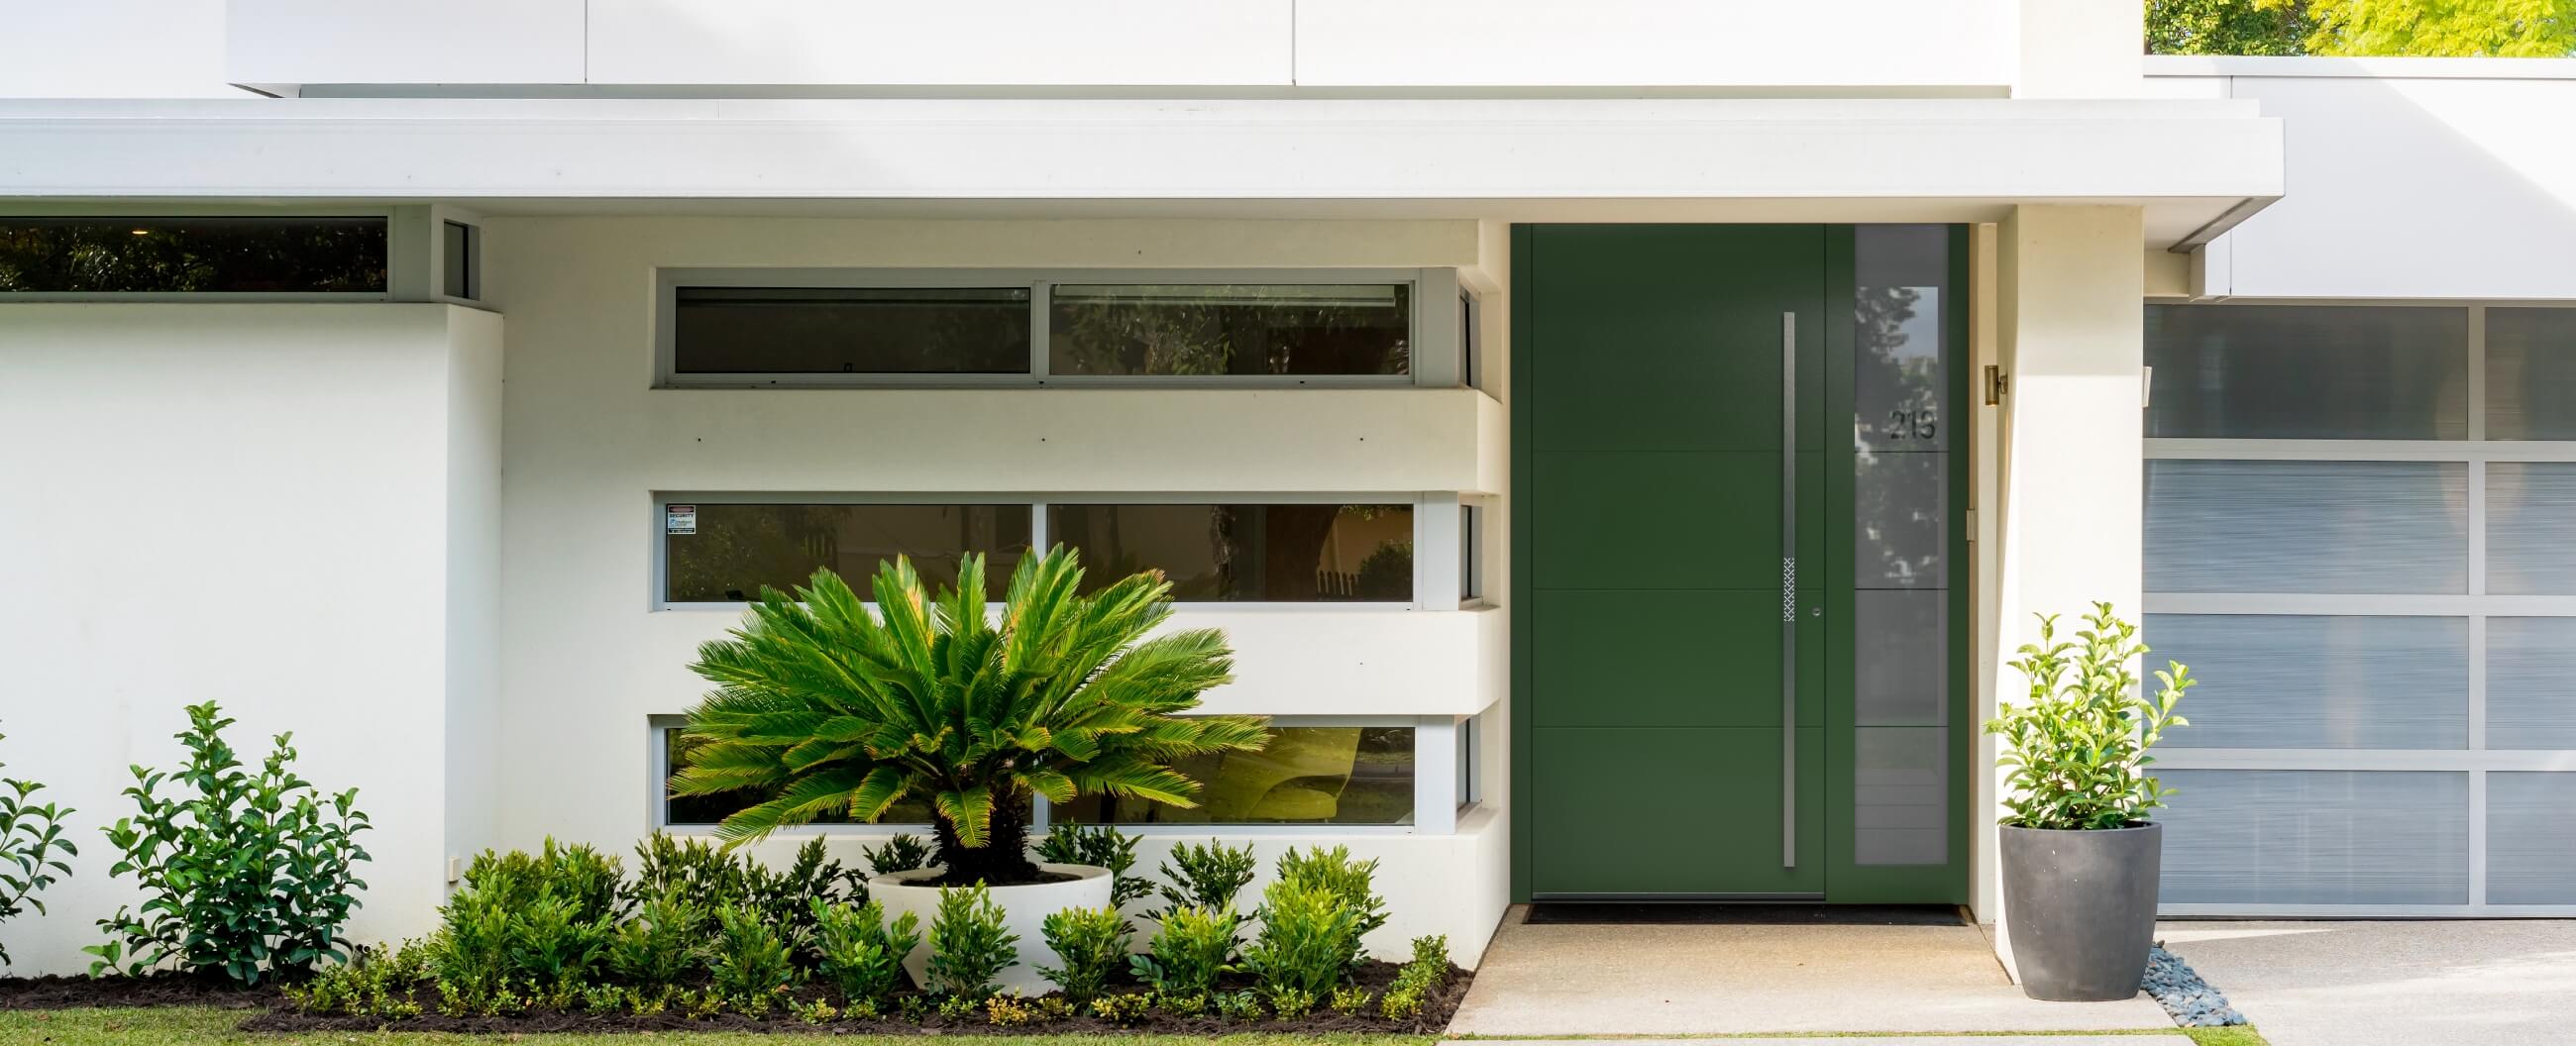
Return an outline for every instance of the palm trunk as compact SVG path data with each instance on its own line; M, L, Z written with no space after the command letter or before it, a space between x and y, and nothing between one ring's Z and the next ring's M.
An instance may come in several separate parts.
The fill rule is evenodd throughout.
M938 881L942 885L970 885L979 881L988 885L1013 885L1037 882L1042 874L1026 853L1030 806L1026 796L1014 796L995 803L983 847L965 847L959 842L955 826L944 817L934 817L934 861L946 870Z

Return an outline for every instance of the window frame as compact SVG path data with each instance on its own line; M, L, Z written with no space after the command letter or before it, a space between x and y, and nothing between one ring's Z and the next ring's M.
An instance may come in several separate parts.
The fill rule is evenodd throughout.
M1455 834L1457 822L1480 803L1478 797L1456 795L1461 775L1455 764L1460 749L1458 732L1471 717L1439 716L1266 715L1272 727L1406 727L1414 730L1414 811L1411 824L1387 825L1315 823L1175 823L1114 824L1120 832L1141 838L1301 838L1322 835L1406 836ZM665 788L670 772L662 731L686 724L683 714L655 714L645 717L646 776L644 791L648 830L684 837L712 837L712 825L670 823ZM864 823L808 824L779 830L778 835L793 838L816 836L874 841L900 833L928 836L931 827L925 823ZM1034 800L1031 824L1032 842L1053 825L1051 804L1041 796ZM1471 767L1464 776L1472 790L1481 788L1481 776Z
M830 388L1335 388L1462 387L1466 361L1446 348L1460 342L1460 317L1452 308L1427 308L1425 302L1446 302L1462 294L1454 268L1186 268L814 268L669 267L656 269L653 328L653 389ZM1410 373L1395 375L1057 375L1050 371L1051 288L1058 284L1103 285L1298 285L1371 284L1408 286ZM1011 374L809 373L798 374L726 373L681 374L676 369L676 292L682 287L1027 289L1030 293L1029 371ZM1426 344L1444 348L1425 353Z
M840 492L836 493L663 491L653 493L645 515L652 549L647 581L648 609L657 612L738 612L747 604L736 602L676 602L668 599L668 548L663 509L670 504L901 505L998 505L1027 507L1031 513L1032 546L1041 551L1051 546L1046 509L1053 505L1229 504L1234 505L1309 504L1403 505L1411 508L1414 549L1413 598L1409 601L1331 601L1182 600L1172 605L1184 611L1383 613L1459 608L1437 593L1454 592L1457 585L1456 525L1458 500L1455 494L1333 492L1329 493L1233 493L1111 492L1041 493L943 492Z
M407 254L414 253L413 233L394 207L288 208L252 211L237 207L190 205L112 208L50 206L31 202L0 208L0 219L91 220L106 222L203 219L372 218L386 223L386 288L380 291L47 291L0 292L0 303L91 302L140 303L353 303L394 301L406 276Z

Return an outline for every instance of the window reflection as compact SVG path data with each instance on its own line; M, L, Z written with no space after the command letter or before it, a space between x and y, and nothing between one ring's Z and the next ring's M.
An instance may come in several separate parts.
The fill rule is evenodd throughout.
M756 597L763 585L786 591L805 583L818 567L831 567L864 597L880 564L905 554L931 590L954 585L965 553L985 553L987 597L1001 598L1011 573L1031 544L1032 511L1024 505L701 504L695 505L695 533L666 534L666 601L677 603L743 601Z
M1410 372L1410 288L1405 285L1066 285L1051 288L1050 368L1057 375L1194 376L1237 375L1402 375Z
M680 287L675 290L673 324L674 370L682 374L1027 374L1030 368L1031 317L1029 288L818 288Z
M1396 825L1411 823L1414 803L1415 735L1414 727L1292 726L1273 728L1270 743L1260 752L1231 752L1180 761L1175 769L1203 785L1197 808L1176 808L1144 801L1092 795L1053 809L1054 818L1085 823L1182 824L1306 823Z
M1049 541L1080 549L1086 570L1085 589L1094 591L1134 572L1161 569L1173 585L1175 599L1187 601L1411 601L1413 597L1413 511L1410 505L1277 504L1265 505L1112 505L1062 504L1049 506Z

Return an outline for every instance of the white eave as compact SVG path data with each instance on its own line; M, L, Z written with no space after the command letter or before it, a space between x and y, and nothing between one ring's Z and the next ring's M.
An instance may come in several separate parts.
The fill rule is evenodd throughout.
M2284 193L2283 127L2247 102L2221 100L1731 99L1232 100L1036 99L673 100L297 99L0 102L0 201L459 201L496 211L555 212L681 205L717 213L762 202L909 204L914 213L1194 213L1473 216L1531 220L1958 220L2019 203L2142 205L2153 246L2201 243Z

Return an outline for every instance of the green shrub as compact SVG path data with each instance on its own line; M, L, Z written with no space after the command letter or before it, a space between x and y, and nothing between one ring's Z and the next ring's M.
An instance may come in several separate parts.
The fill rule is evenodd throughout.
M1010 995L993 995L985 1000L987 1023L999 1027L1012 1027L1030 1024L1039 1018L1038 1012L1024 999L1015 993Z
M883 875L920 869L927 866L930 854L927 844L920 838L908 833L897 833L880 846L862 849L862 855L868 862L871 875Z
M1247 989L1238 991L1221 993L1214 996L1214 1005L1220 1017L1231 1020L1244 1021L1259 1020L1263 1015L1260 997L1255 991Z
M505 883L508 893L503 903L514 909L524 908L542 895L561 899L569 905L571 919L578 921L613 919L622 915L632 906L620 893L621 869L617 858L604 855L588 845L561 845L549 836L536 854L515 850L503 853L487 850L470 861L462 879L469 885L488 882Z
M806 840L787 869L775 871L749 855L694 839L683 839L656 832L637 845L637 875L624 886L627 904L663 895L685 896L711 910L732 904L750 907L774 928L791 950L803 950L813 938L813 900L820 899L833 904L865 900L864 877L829 857L821 838Z
M136 801L137 813L104 830L119 854L110 876L133 875L148 898L138 911L124 908L97 923L110 941L84 950L97 957L91 971L133 974L168 965L190 972L217 972L242 984L344 958L348 942L340 934L365 884L353 875L354 864L369 859L355 835L369 828L367 816L356 808L356 789L325 796L289 768L296 757L290 734L280 733L258 772L249 772L220 733L234 723L213 702L187 707L191 727L175 736L190 750L185 766L173 773L132 766L136 784L122 793ZM165 782L182 790L171 797L160 794Z
M28 799L44 786L29 780L0 777L0 788L9 794L0 795L0 923L31 909L42 916L46 909L36 895L72 870L62 858L78 855L75 845L64 837L62 818L75 811L52 804L35 804ZM11 962L5 947L0 947L0 967Z
M1412 943L1412 958L1399 972L1381 1000L1381 1012L1388 1019L1403 1021L1413 1020L1421 1014L1427 995L1446 981L1451 966L1445 935L1432 935L1415 938Z
M1109 826L1086 826L1058 821L1036 848L1039 859L1044 862L1105 867L1112 873L1112 908L1120 908L1155 891L1151 882L1127 875L1136 862L1136 838Z
M526 983L559 989L588 983L613 934L613 921L606 915L583 918L581 900L542 891L512 913L509 952L511 971Z
M861 906L830 904L815 900L820 973L851 1003L881 1004L889 998L903 977L903 961L922 941L914 913L904 912L889 925L879 902L871 901Z
M727 905L716 909L718 930L713 949L711 993L749 1015L760 1016L796 981L797 971L788 948L776 929L758 912L744 905Z
M1359 924L1357 915L1341 895L1328 888L1284 878L1268 887L1260 914L1262 928L1243 953L1243 967L1254 976L1256 990L1285 1017L1300 1014L1329 993L1347 974Z
M1071 908L1047 915L1042 922L1042 936L1063 964L1061 968L1038 967L1039 975L1058 986L1069 1001L1080 1004L1100 995L1112 975L1126 966L1134 930L1114 907L1102 908Z
M2020 647L2020 658L2009 663L2030 682L2027 704L2004 703L1983 731L2004 737L2010 746L1996 761L2007 770L2006 826L2058 830L2119 829L2142 821L2172 793L2144 771L2165 728L2189 724L2172 710L2194 681L2178 661L2155 673L2162 688L2154 701L2142 696L2142 682L2128 664L2149 649L2136 641L2137 626L2117 618L2110 603L2097 603L2073 641L2055 640L2055 615L2040 615L2040 642Z
M1166 906L1149 916L1160 921L1169 910L1192 906L1211 911L1235 911L1241 890L1255 877L1256 864L1253 847L1230 848L1213 839L1205 844L1176 844L1159 868L1165 883L1159 889Z
M411 994L428 976L429 949L415 941L406 941L393 948L354 948L347 963L323 967L305 984L285 986L283 996L300 1012L319 1015L361 1016L395 1020L421 1015L421 1008Z
M1371 994L1368 989L1354 985L1350 985L1335 989L1329 1000L1329 1008L1335 1013L1346 1016L1355 1016L1365 1011L1371 999Z
M932 951L928 964L930 987L936 993L949 996L981 998L991 993L996 975L1016 963L1017 935L1006 930L1003 909L991 899L989 888L980 884L972 887L941 888L938 909L929 932Z
M1239 919L1233 912L1184 906L1165 913L1158 933L1149 945L1149 953L1132 956L1129 961L1138 978L1161 992L1183 995L1204 995L1213 991L1219 977L1234 970L1229 963L1238 944L1237 933Z
M470 1011L505 987L513 971L511 949L514 936L514 913L508 903L510 890L500 882L508 873L487 873L483 887L469 886L451 896L441 910L441 928L430 943L430 969L442 993L442 1013L450 1006Z
M665 895L642 902L607 943L607 966L624 982L648 988L672 987L692 979L705 965L703 938L710 919L709 911L679 896Z
M1152 1004L1152 997L1142 994L1114 994L1100 996L1089 1001L1088 1008L1094 1017L1116 1025L1127 1026L1139 1023L1149 1014Z
M1363 862L1351 860L1347 847L1337 846L1327 850L1317 845L1302 853L1293 848L1282 855L1275 867L1277 880L1332 892L1352 915L1356 929L1349 939L1344 970L1355 970L1364 959L1364 939L1384 925L1388 917L1384 901L1373 890L1373 877L1379 863L1373 859Z

